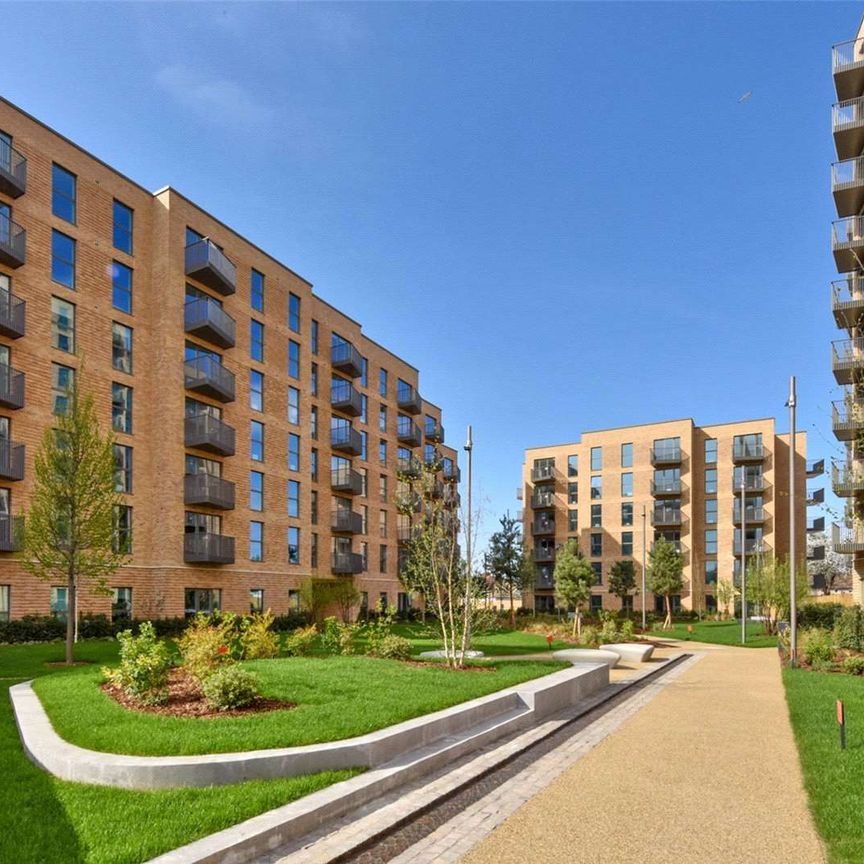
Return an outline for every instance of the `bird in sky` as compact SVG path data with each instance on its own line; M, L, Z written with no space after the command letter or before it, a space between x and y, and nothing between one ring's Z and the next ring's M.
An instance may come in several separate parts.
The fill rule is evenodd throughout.
M748 91L741 96L737 100L739 104L749 100L752 95L752 91Z

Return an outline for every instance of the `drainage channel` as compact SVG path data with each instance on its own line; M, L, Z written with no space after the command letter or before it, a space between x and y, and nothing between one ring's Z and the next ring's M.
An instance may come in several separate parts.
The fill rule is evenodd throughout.
M469 807L530 766L540 757L554 750L567 740L583 730L647 685L658 679L694 655L682 654L665 663L655 671L616 692L567 721L544 737L530 744L523 750L504 759L493 767L475 777L350 851L330 859L330 864L383 864L416 844Z

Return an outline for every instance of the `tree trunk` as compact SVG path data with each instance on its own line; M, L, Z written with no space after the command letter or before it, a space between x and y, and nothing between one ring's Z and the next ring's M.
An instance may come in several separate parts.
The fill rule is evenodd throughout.
M515 625L516 623L515 618L514 595L512 581L509 586L510 617L510 626L515 629Z
M666 602L666 617L664 622L663 629L666 630L671 629L672 625L672 614L671 595L667 594L665 598Z
M577 636L578 612L574 610L574 615L572 635L574 640Z
M67 594L66 627L65 664L72 665L74 661L75 622L77 606L76 594L75 577L73 572L69 572L67 576Z

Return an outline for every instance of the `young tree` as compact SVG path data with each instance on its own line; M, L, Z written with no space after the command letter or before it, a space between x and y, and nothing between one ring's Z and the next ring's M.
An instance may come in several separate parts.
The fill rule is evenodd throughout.
M553 575L555 586L555 602L574 611L573 636L581 636L582 607L590 599L594 573L590 564L584 557L579 549L577 541L569 539L556 556L556 561Z
M834 551L832 540L823 532L807 533L807 544L808 550L821 545L825 546L824 558L807 561L807 570L810 584L815 587L820 586L822 593L827 595L837 588L851 586L851 556L840 554ZM843 519L858 537L864 535L859 517L847 517Z
M492 577L497 588L506 593L509 599L510 617L511 627L515 625L515 613L514 598L516 593L524 590L530 578L530 571L526 570L523 543L520 523L506 512L499 520L501 529L493 534L489 541L489 547L484 557L485 568Z
M747 603L757 606L763 622L763 627L766 634L773 635L777 633L779 621L789 616L790 606L790 576L788 562L779 561L770 555L760 555L755 557L747 567ZM808 595L808 580L806 568L799 566L796 570L796 602L799 602Z
M52 582L65 581L67 589L66 640L65 662L72 665L78 608L78 592L85 589L97 594L109 594L108 579L127 558L117 535L117 509L123 502L115 487L115 464L112 433L101 434L92 396L80 393L79 374L67 394L67 412L57 418L55 428L46 430L34 460L34 484L30 506L25 515L20 559L23 567L34 576Z
M623 559L613 563L609 573L608 585L610 593L620 598L623 609L625 598L631 594L635 589L636 585L635 563L630 559Z
M735 598L739 593L731 580L720 578L716 584L716 596L721 619L730 617L730 607L734 602Z
M674 544L661 536L655 543L649 554L649 561L647 577L647 587L652 593L665 597L666 613L663 629L669 629L672 625L672 606L671 597L682 592L684 586L682 557L676 550Z

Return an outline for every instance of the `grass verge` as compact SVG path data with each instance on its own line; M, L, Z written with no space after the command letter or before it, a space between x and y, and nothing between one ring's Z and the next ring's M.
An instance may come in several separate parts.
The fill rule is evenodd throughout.
M693 621L691 622L674 622L671 630L663 630L659 625L650 631L649 636L658 636L698 642L739 646L741 645L741 621ZM764 634L761 622L748 621L746 648L777 648L777 637ZM693 631L690 635L687 629L688 625L692 626Z

